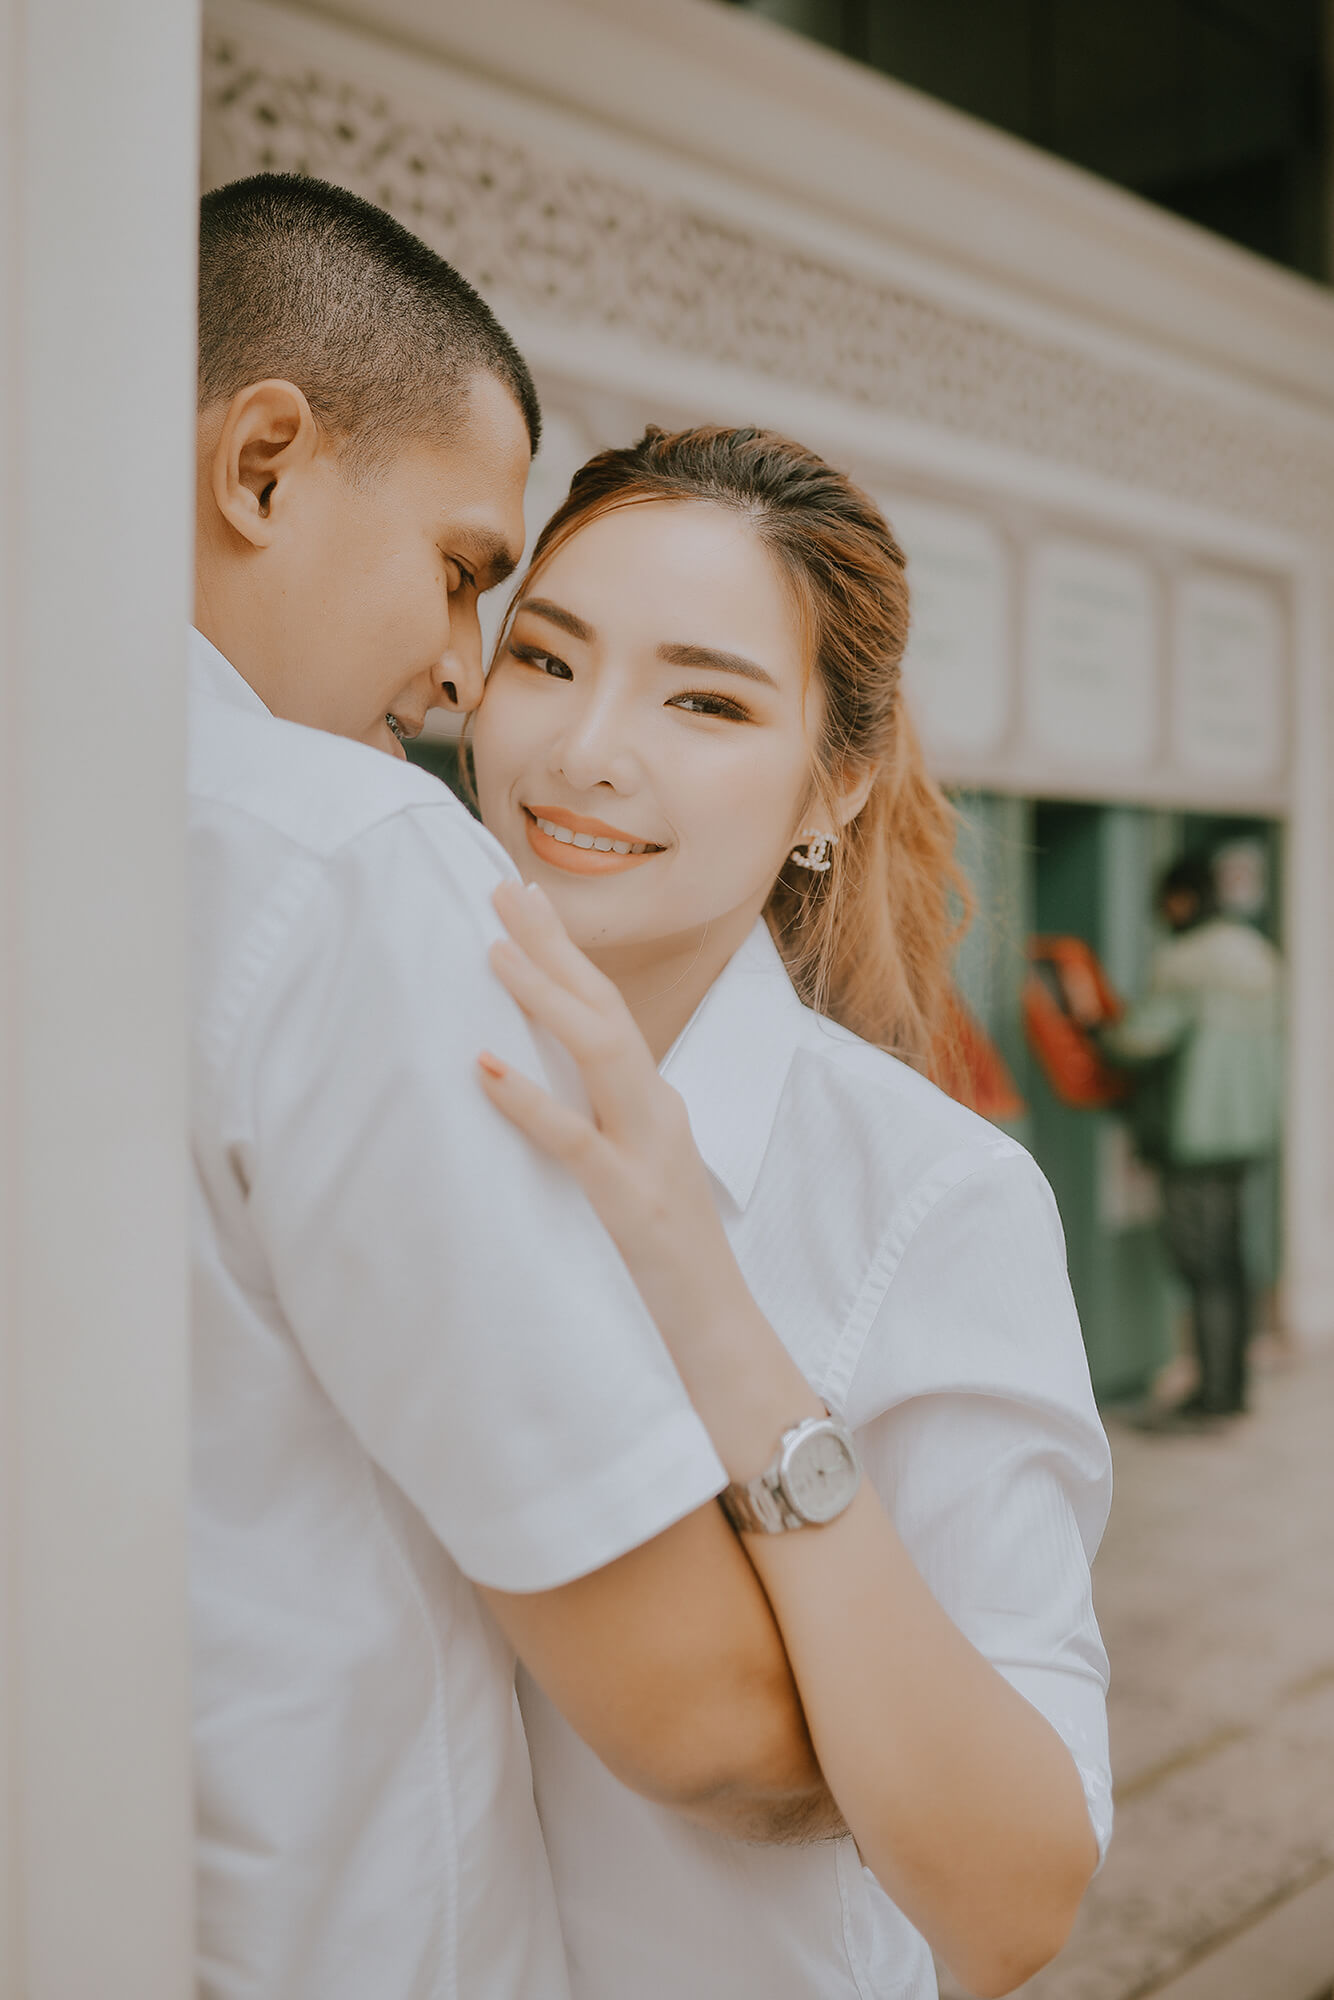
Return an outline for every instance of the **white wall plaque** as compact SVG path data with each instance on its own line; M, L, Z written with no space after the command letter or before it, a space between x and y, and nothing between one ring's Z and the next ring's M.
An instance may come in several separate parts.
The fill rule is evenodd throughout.
M1049 539L1035 548L1029 571L1025 672L1028 732L1035 746L1083 771L1095 766L1109 771L1137 769L1152 761L1157 745L1155 595L1152 573L1144 563L1125 554L1073 539Z
M1172 687L1172 735L1175 758L1184 769L1213 776L1261 782L1278 774L1283 752L1284 672L1283 620L1274 594L1260 583L1198 571L1182 580L1176 595Z
M912 497L878 497L908 558L908 576L912 599L912 626L903 670L909 699L928 751L944 755L978 754L993 750L1004 736L1011 716L1013 679L1010 631L1010 575L1001 537L983 520L960 509Z

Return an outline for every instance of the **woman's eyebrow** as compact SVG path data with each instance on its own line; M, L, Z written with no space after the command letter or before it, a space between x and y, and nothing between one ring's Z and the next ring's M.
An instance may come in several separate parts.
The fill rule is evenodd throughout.
M539 598L526 598L516 608L515 614L528 613L535 615L560 628L582 642L589 643L595 638L594 629L574 613L551 601Z
M729 652L692 644L664 644L657 647L658 656L669 664L687 668L694 668L729 673L755 680L776 688L778 683L766 669L746 657Z

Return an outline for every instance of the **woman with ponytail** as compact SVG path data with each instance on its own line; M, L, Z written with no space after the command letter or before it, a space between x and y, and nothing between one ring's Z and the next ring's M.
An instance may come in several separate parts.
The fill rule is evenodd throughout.
M823 1807L772 1813L761 1845L730 1841L626 1789L575 1736L541 1688L520 1682L537 1795L578 2000L922 2000L934 1993L933 1950L975 1994L1007 1993L1059 1950L1110 1831L1104 1657L1090 1598L1089 1565L1106 1516L1110 1477L1048 1187L1023 1149L936 1090L954 939L966 910L950 807L928 775L899 690L909 606L902 553L870 498L808 450L762 430L709 428L645 438L592 459L539 539L499 645L473 739L479 806L526 881L496 896L510 936L493 954L497 972L525 1010L570 1049L588 1090L575 1109L483 1053L481 1079L497 1107L581 1181L643 1293L732 1482L721 1499L775 1611L829 1792Z

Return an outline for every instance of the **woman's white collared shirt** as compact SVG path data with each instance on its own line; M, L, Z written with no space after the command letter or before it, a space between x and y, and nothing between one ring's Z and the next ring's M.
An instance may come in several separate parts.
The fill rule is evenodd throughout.
M1076 1759L1101 1850L1112 1828L1105 1707L1107 1663L1094 1615L1089 1570L1110 1505L1110 1465L1066 1274L1062 1229L1049 1187L1024 1149L889 1057L810 1012L798 1001L767 931L760 925L723 973L662 1067L684 1098L736 1254L756 1298L818 1392L853 1425L864 1465L933 1593L980 1651L1052 1723ZM924 2000L937 1989L928 1948L860 1865L851 1839L791 1848L746 1846L700 1830L620 1787L525 1676L519 1682L540 1810L577 2000Z

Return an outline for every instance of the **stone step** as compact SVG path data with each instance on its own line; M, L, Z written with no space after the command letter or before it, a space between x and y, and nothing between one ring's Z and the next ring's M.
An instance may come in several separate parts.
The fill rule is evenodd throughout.
M1165 1983L1143 1990L1141 2000L1216 2000L1334 2000L1334 1866L1328 1873L1257 1919Z

